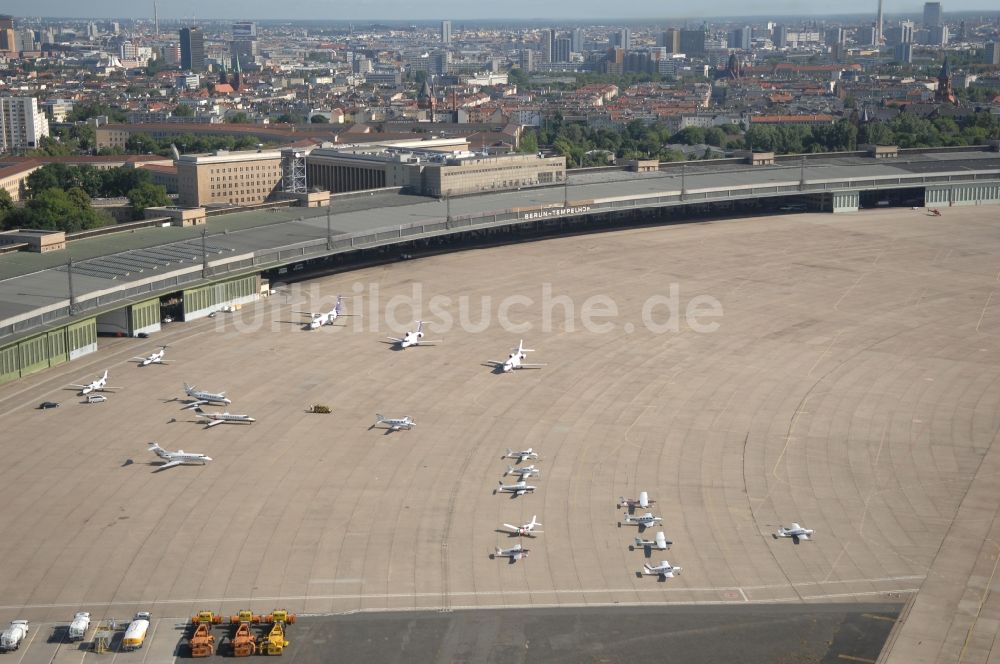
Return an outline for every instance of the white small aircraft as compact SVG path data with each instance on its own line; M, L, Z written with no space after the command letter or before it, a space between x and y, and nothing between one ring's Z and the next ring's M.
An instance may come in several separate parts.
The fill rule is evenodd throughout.
M814 530L802 528L798 523L792 523L788 529L780 525L777 532L772 535L774 539L780 538L791 538L794 544L799 544L800 540L809 540L811 535L813 535Z
M156 351L145 357L133 357L130 361L137 362L139 366L147 366L151 364L165 364L171 362L164 360L165 350L167 346L161 346L158 351Z
M511 474L516 474L522 479L527 479L533 476L538 477L540 476L540 469L536 468L534 464L522 467L512 466L508 466L507 471L505 471L504 476Z
M523 340L521 340L517 349L513 350L505 361L489 361L487 362L504 373L510 372L516 369L539 368L547 365L544 364L529 364L524 362L527 352L536 352L532 349L527 349L523 347Z
M664 531L658 531L653 540L647 540L640 537L636 537L633 546L630 546L630 550L634 550L636 548L641 548L648 551L653 549L662 550L660 551L668 550L672 544L672 542L666 539Z
M539 460L539 454L533 451L533 448L529 448L521 451L514 451L508 448L505 454L500 459L512 458L510 459L516 459L515 463L520 463L527 460Z
M623 515L623 521L619 522L618 526L620 527L624 524L629 525L637 525L641 531L648 527L662 523L662 517L654 516L651 512L647 512L640 516L635 516L627 514L627 513Z
M380 414L376 414L376 421L370 428L376 427L378 425L383 424L387 426L387 430L391 432L403 429L410 430L416 424L409 415L402 418L388 418Z
M509 549L502 549L499 547L495 548L494 554L491 554L491 558L506 557L510 558L510 565L528 556L529 549L524 548L521 544L517 544Z
M199 406L194 409L198 417L209 420L205 428L210 428L217 425L225 423L254 423L255 419L245 414L231 414L227 412L221 413L208 413L204 411Z
M167 461L152 472L158 472L178 465L199 463L203 465L213 459L203 454L193 453L187 453L182 450L172 451L165 450L159 446L156 442L151 442L148 449Z
M642 570L637 572L637 576L641 578L644 575L657 576L662 582L668 578L672 578L680 574L682 570L682 567L672 565L667 561L661 561L658 565L652 566L648 564L644 565Z
M520 526L504 523L503 526L511 531L511 535L533 537L537 534L540 534L544 531L536 530L536 528L543 525L539 522L537 522L537 515L534 515L531 521Z
M355 314L345 314L342 310L342 296L338 295L335 305L327 313L322 313L299 311L293 312L299 314L311 316L311 320L308 324L308 329L313 330L317 329L325 325L333 325L339 316L349 316Z
M412 346L440 344L443 340L423 340L424 334L422 330L423 321L417 321L417 329L414 331L406 331L403 338L386 337L390 340L397 343L402 350Z
M645 509L654 504L657 501L648 499L648 493L644 491L639 493L639 497L636 499L621 497L618 503L618 508L628 508L630 514L637 508Z
M214 393L199 390L194 386L185 383L184 388L186 395L196 400L195 402L187 404L184 408L195 408L205 404L221 404L228 405L232 403L231 399L227 398L224 392Z
M536 488L535 486L527 485L525 481L521 480L511 485L504 485L502 481L498 483L498 487L494 490L494 494L507 492L512 494L512 497L516 497L524 495L526 493L533 492Z
M120 387L112 387L107 385L108 377L109 373L106 369L101 376L90 383L85 385L77 384L72 384L68 387L76 388L80 390L80 395L84 396L96 391L102 391L120 389Z

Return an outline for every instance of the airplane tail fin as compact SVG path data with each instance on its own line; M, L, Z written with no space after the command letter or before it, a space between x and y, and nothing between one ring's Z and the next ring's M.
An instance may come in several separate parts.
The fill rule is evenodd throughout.
M194 386L189 384L185 382L184 385L184 389L186 393L189 393L195 389Z
M384 416L380 414L376 414L376 418L377 422L375 423L380 423L385 421L385 420Z
M507 470L504 474L504 476L506 476L511 473L513 473L515 469L514 466L508 465L508 469Z

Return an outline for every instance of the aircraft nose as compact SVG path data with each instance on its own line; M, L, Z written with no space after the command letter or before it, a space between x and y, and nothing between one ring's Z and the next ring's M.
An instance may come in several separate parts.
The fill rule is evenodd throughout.
M207 456L203 458L207 461L211 461L214 460L210 457Z

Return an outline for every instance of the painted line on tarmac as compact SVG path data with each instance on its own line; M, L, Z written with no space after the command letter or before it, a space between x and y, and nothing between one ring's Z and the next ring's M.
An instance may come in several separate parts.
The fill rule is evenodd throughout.
M180 604L211 604L215 603L264 601L273 602L308 601L365 600L440 598L441 592L421 592L417 593L337 594L322 594L279 596L231 597L108 601L98 602L50 603L0 606L0 610L23 610L79 607L84 606L162 606ZM853 579L830 582L806 582L795 584L779 584L744 586L702 587L589 589L509 590L483 591L456 591L448 593L449 597L521 596L526 595L564 595L630 593L680 593L739 592L746 596L745 591L766 590L861 583L884 583L925 579L924 575L912 576ZM832 598L880 594L887 592L913 592L917 589L893 589L802 596L802 599ZM706 600L707 603L733 603L737 604L774 601L768 600Z

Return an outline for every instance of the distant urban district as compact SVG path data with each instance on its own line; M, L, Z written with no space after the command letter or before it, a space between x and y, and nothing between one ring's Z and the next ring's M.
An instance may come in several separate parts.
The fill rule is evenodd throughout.
M860 151L871 145L905 148L993 147L1000 141L1000 14L948 13L940 2L927 2L920 14L885 16L880 3L870 16L849 22L841 18L605 25L550 26L443 21L431 25L345 24L205 21L198 25L158 19L155 3L149 19L112 21L0 17L0 227L75 231L149 218L152 211L168 207L234 210L310 195L395 187L405 192L444 198L478 192L560 184L578 168L729 158L751 152L794 154Z

